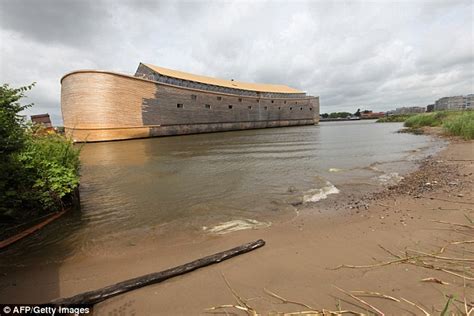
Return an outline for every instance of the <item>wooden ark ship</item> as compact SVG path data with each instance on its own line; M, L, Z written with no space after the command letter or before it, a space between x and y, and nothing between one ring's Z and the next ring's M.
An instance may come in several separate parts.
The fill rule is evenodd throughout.
M248 83L201 76L141 63L134 76L98 70L84 70L68 73L61 80L61 108L66 133L78 142L107 141L151 137L275 127L317 124L319 120L319 97L309 96L304 92L282 85Z

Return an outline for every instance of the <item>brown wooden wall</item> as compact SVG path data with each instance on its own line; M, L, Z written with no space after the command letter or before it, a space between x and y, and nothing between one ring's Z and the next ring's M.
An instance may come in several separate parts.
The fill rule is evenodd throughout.
M296 120L313 119L315 108L310 102L310 99L292 99L288 100L280 99L269 99L212 94L205 92L201 92L166 86L158 85L154 98L150 99L145 99L143 106L143 121L144 125L163 125L186 124L219 123L263 121L286 120Z
M130 76L98 71L80 71L66 75L62 80L61 105L66 132L77 141L92 141L113 140L165 135L173 135L254 128L313 124L319 121L319 98L309 97L302 99L270 99L219 94L173 86L140 79Z

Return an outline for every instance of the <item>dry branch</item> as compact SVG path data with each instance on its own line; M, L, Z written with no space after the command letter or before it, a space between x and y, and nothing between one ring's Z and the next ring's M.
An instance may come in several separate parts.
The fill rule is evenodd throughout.
M402 300L408 303L413 306L414 306L424 313L426 316L430 316L430 314L424 309L418 305L402 297L401 298Z
M440 268L439 270L449 274L451 274L455 276L459 277L466 280L474 281L474 278L472 277L470 277L463 275L457 273L443 268Z
M368 291L350 291L351 293L356 294L359 296L370 296L382 298L388 299L396 302L400 302L400 300L394 297L380 293L376 292Z
M463 241L454 241L449 243L442 247L438 253L437 253L433 255L438 255L443 253L446 249L448 247L451 245L457 245L470 243L474 243L474 240L467 240Z
M300 302L289 300L273 292L268 290L269 289L264 288L264 291L271 296L272 296L282 301L282 303L288 303L302 306L311 310L314 310L314 308L304 303L300 303Z
M437 220L430 220L433 222L439 223L452 225L454 226L458 226L470 229L474 229L474 225L462 224L458 223L454 223L445 221Z
M453 270L454 269L449 270L443 267L437 267L432 264L429 264L423 261L418 261L420 262L410 262L411 264L422 267L430 269L444 272L467 280L474 280L474 278L457 273L451 270Z
M334 287L343 293L347 295L361 303L369 307L381 316L384 316L385 314L377 308L374 306L347 291L344 290L334 285L333 285Z
M405 262L419 258L426 257L425 255L420 255L418 256L414 256L402 258L395 260L369 265L349 265L343 264L338 266L334 268L330 268L330 270L337 270L343 268L361 269L366 268L372 268L385 266L393 264L401 263Z
M388 249L383 246L379 244L378 245L379 247L391 255L399 259L402 259L402 257L394 253Z
M223 273L222 272L222 276L227 286L238 303L241 308L240 309L244 310L248 313L247 314L254 316L258 315L258 314L255 309L252 308L243 298L239 296L237 292L232 288L230 284L225 277Z
M306 304L290 300L287 299L275 293L264 288L265 293L269 295L282 301L283 304L287 304L286 303L299 305L311 309L309 310L298 311L292 312L276 313L276 315L288 316L293 315L302 315L325 316L339 316L345 314L350 314L358 316L367 316L366 314L358 312L351 310L344 310L340 309L336 311L325 309L317 310ZM234 297L237 301L238 305L227 304L211 307L206 309L206 311L213 311L221 309L234 308L239 310L244 311L249 315L256 316L260 315L256 310L249 306L246 302L231 286L223 274L222 274L227 286L231 291ZM268 314L273 316L273 313Z
M450 243L450 244L454 245L465 244L470 243L474 243L474 240L467 240L465 241L458 241Z
M425 257L429 257L441 260L456 261L474 262L474 258L463 258L447 257L435 255L416 250L410 249L410 251L418 253L427 256Z
M449 285L449 283L433 277L427 277L429 278L425 278L420 281L423 282L432 282L444 285Z

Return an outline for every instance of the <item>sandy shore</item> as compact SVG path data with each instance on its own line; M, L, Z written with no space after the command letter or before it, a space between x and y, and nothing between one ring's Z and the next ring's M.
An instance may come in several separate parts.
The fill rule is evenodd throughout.
M260 238L268 243L261 249L156 285L146 287L111 299L96 306L94 315L186 315L205 314L205 309L223 304L236 304L233 296L223 279L223 274L235 291L260 313L300 311L309 309L295 304L284 304L264 292L265 288L288 299L304 303L316 309L348 309L364 312L369 308L338 290L335 286L348 291L372 291L410 300L431 313L439 314L448 300L444 295L453 295L458 301L467 298L467 304L474 304L474 280L464 279L459 275L474 276L473 262L466 260L455 266L452 261L427 257L422 257L425 267L404 262L377 267L358 269L348 268L332 269L340 265L372 265L397 259L394 255L402 257L420 255L412 250L433 253L452 241L474 240L474 228L439 223L432 220L471 225L467 217L474 219L474 147L472 142L453 139L446 149L422 163L419 170L409 175L398 185L368 196L343 203L337 202L337 195L330 196L324 203L316 203L300 210L299 215L288 221L263 229L242 231L220 236L209 236L191 241L178 234L172 244L163 244L159 240L143 245L135 245L122 253L107 257L101 256L38 267L34 269L10 271L0 276L0 302L44 302L56 297L68 296L114 283L129 278L161 270L177 265ZM362 298L389 315L418 315L423 313L411 304L374 297ZM451 245L440 256L462 258L474 258L474 243ZM433 282L421 282L427 278L434 278L450 284L446 285ZM430 264L436 267L444 267L455 274L430 268ZM234 309L226 309L229 313L246 314ZM456 302L457 306L463 311L463 304ZM452 303L450 309L457 310Z

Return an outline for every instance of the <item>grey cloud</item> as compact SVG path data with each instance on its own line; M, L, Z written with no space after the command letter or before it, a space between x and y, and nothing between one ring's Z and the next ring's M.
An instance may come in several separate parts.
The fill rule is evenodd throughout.
M68 44L75 45L86 42L96 34L100 33L104 27L104 21L109 17L104 4L98 1L88 0L64 0L60 1L56 0L20 0L16 1L2 0L0 3L1 12L0 26L4 29L12 30L20 33L29 39L47 43Z
M472 93L474 89L474 36L472 27L474 4L470 1L401 1L387 2L347 1L300 1L296 2L246 1L200 1L102 0L98 1L22 0L0 0L2 15L0 21L0 80L14 84L25 84L38 80L38 85L29 97L36 103L35 111L48 111L59 118L60 77L67 72L82 68L96 68L133 73L140 61L200 74L246 81L286 84L321 97L322 111L352 110L365 104L375 110L384 110L403 105L426 105L445 95ZM21 71L16 65L22 65Z

